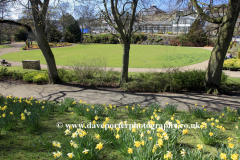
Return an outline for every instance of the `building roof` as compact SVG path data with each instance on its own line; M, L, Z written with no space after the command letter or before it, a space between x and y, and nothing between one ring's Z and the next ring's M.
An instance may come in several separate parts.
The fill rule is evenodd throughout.
M172 25L172 21L170 20L167 20L163 21L151 21L141 22L136 25L138 25L142 26L147 25Z
M166 12L162 10L157 8L157 6L153 4L153 5L150 6L150 8L146 9L141 12L143 16L144 15L152 15L162 13L166 13Z

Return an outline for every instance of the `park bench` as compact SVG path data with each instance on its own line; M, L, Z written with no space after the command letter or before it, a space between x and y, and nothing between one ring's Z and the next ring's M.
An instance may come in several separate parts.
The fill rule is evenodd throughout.
M30 69L41 70L40 64L40 60L23 60L22 63L23 69Z

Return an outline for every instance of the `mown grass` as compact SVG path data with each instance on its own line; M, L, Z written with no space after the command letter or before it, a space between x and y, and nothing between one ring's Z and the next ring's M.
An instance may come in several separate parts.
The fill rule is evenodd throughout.
M165 68L185 66L202 62L209 59L211 51L197 48L183 47L170 46L154 45L131 45L129 64L129 68ZM57 48L53 48L52 50L54 54L57 65L73 65L73 62L86 58L102 58L106 59L106 67L122 67L122 56L123 50L122 45L118 44L81 44L81 45L70 47ZM1 59L16 61L22 61L23 59L36 60L40 60L40 64L46 64L45 58L40 50L30 50L21 52L11 53L0 56Z
M5 48L9 48L14 46L8 45L0 45L0 49Z
M41 119L40 128L35 131L30 133L25 130L25 126L20 121L16 127L9 131L3 130L0 133L0 155L1 159L11 160L14 159L21 159L25 160L34 159L54 159L52 152L56 151L61 149L52 146L52 141L57 141L62 143L62 147L66 143L70 143L66 140L66 136L64 132L67 128L65 127L61 128L57 128L56 125L59 121L65 124L87 124L91 121L86 118L87 117L77 115L74 109L74 105L62 114L58 113L56 109L52 112L51 112L48 119ZM229 122L227 119L223 122L219 122L218 124L223 126L226 130L220 134L220 138L212 145L204 145L198 135L200 133L200 129L188 129L188 133L178 140L177 145L183 148L188 148L195 151L197 144L203 144L205 149L204 154L208 154L211 153L216 156L217 154L217 148L220 148L220 143L228 144L228 137L234 138L232 142L235 144L235 148L239 146L240 142L234 129L235 125L240 125L239 120L235 122ZM148 119L142 111L150 109L149 107L144 107L140 106L141 112L137 114L137 118L133 119L129 118L128 113L129 112L126 106L117 106L116 108L118 112L116 120L111 118L107 124L118 124L122 121L127 121L128 124L139 123L147 123ZM99 159L110 160L121 160L125 158L120 151L115 148L110 144L104 143L104 147L102 151ZM192 115L188 118L184 124L188 124L188 125L197 123L206 122L208 118L213 118L218 119L222 112L217 112L205 111L205 116L202 118L196 118ZM178 111L173 116L177 119L186 117L190 113L187 111ZM103 115L99 117L98 123L104 121L106 117L109 117L107 110L105 108ZM161 111L155 113L160 116L165 114L164 107L165 105L162 106L158 106ZM88 134L93 134L96 132L92 129L86 129ZM167 115L166 120L172 121L170 119L173 115ZM110 106L105 105L101 107L107 107L108 110L110 110ZM88 104L89 108L94 104ZM58 159L66 159L66 157L62 157ZM133 105L129 105L130 111L132 106ZM2 105L6 105L3 100ZM105 141L105 139L101 139L101 142ZM177 154L176 152L171 154ZM3 118L8 118L6 117L0 117ZM201 108L201 106L196 106Z

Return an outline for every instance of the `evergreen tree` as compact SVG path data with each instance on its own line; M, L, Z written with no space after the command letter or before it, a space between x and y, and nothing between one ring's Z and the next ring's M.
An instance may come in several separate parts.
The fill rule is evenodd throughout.
M81 31L77 21L75 19L74 23L68 26L64 35L65 40L68 42L73 43L80 42L81 35Z

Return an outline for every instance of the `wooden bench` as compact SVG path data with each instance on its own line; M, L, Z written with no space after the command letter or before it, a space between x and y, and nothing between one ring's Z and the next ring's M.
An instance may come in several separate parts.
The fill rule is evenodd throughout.
M23 60L22 63L23 69L30 69L41 70L40 64L40 60Z

